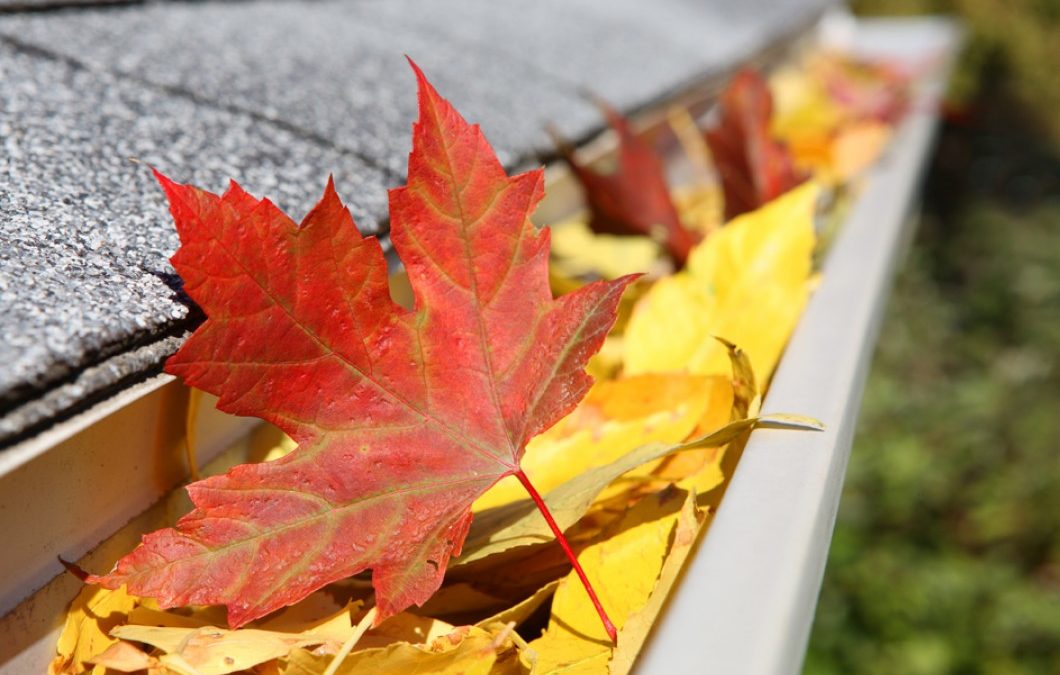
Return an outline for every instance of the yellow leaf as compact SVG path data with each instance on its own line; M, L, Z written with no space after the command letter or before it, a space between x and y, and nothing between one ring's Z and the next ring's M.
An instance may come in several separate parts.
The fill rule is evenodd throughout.
M126 623L138 625L164 627L195 628L220 625L226 623L226 612L224 608L219 606L194 606L173 608L166 610L160 609L157 602L154 598L138 598L138 604L129 614Z
M770 125L772 133L786 142L799 165L813 171L819 181L836 184L852 180L878 157L890 135L890 126L866 116L854 106L840 102L829 92L828 83L838 77L850 84L860 83L880 90L901 86L877 67L856 62L837 53L813 54L801 67L782 69L771 78L770 85L774 100L774 115Z
M642 607L630 613L618 636L618 642L611 659L610 670L611 675L623 675L629 672L682 568L705 520L705 514L696 508L695 499L691 498L685 501L678 515L670 548L649 599Z
M563 675L603 675L608 673L608 664L611 654L611 648L604 643L596 640L588 641L580 636L565 632L552 635L548 634L529 643L536 656L534 675L549 675L553 673L563 673Z
M731 368L725 346L711 337L718 336L742 346L759 378L768 380L809 296L814 235L814 215L818 188L811 182L797 188L761 208L736 219L698 245L691 254L685 271L658 281L636 306L625 334L625 372L629 375L652 372L684 372L703 375L727 375Z
M847 181L857 176L872 164L882 151L892 133L886 124L869 120L852 124L842 129L833 140L831 149L829 170L837 181Z
M673 482L685 480L680 487L693 488L700 493L707 491L720 484L725 479L718 464L720 460L719 448L702 448L674 454L662 459L657 465L650 468L651 475L660 481ZM719 376L711 376L706 378L710 395L709 401L692 437L703 436L723 427L731 420L739 419L747 414L738 414L734 408L735 401L732 380Z
M172 611L164 611L145 605L139 605L129 613L126 623L136 625L162 627L191 628L197 628L214 625L215 621L209 621L193 614L189 615L182 614Z
M488 628L495 625L506 625L513 623L517 626L521 624L540 607L552 597L560 582L556 580L545 585L538 589L534 594L513 606L480 621L476 625L482 628Z
M126 616L138 604L138 599L126 593L124 587L112 591L96 586L85 586L75 599L68 613L57 647L58 654L49 666L49 674L75 674L89 671L84 662L102 653L118 641L108 635L112 629L126 620ZM95 672L103 672L101 667L91 669Z
M585 222L578 220L570 220L551 226L552 267L561 274L568 277L616 278L627 274L654 271L659 274L667 271L659 244L645 236L620 236L593 233Z
M480 616L484 613L497 611L509 605L510 601L490 593L474 583L464 582L444 584L418 611L422 614L427 616L447 618L454 623L462 623L466 621L455 621L452 617L465 617L476 614Z
M102 653L88 661L94 665L121 672L134 672L146 670L152 673L162 670L162 666L158 660L129 643L118 641L113 644Z
M426 616L422 616L406 612L402 612L387 619L378 626L371 628L358 642L355 648L359 651L368 648L380 648L399 643L418 644L425 644L430 643L445 635L451 634L455 627L447 622Z
M687 228L705 236L721 226L724 221L724 206L723 195L719 184L711 182L679 187L672 190L671 195L682 222Z
M594 468L583 472L543 496L559 527L566 530L583 516L595 497L615 479L643 465L674 453L725 445L757 426L771 423L776 416L735 420L708 435L680 444L656 442L643 445L604 466ZM483 511L476 517L460 557L452 564L451 569L518 547L553 541L553 534L530 500L526 499ZM804 427L808 424L797 424L786 419L785 425Z
M453 675L484 675L500 663L518 661L516 649L509 639L498 639L497 635L478 627L464 626L434 640L428 645L413 645L406 643L398 643L382 649L368 649L351 653L338 668L336 675L357 675L361 673L433 673ZM284 675L321 675L330 663L332 656L318 655L303 649L294 651L281 661L280 672Z
M583 550L577 558L594 585L601 602L614 624L621 630L630 616L645 606L655 586L669 547L671 535L683 506L692 496L687 492L669 489L639 501L619 522L616 534ZM554 597L549 625L544 634L529 645L537 654L537 673L606 673L612 646L595 609L576 574L572 572L560 584Z
M773 136L789 142L794 138L805 137L828 138L844 121L844 112L830 96L821 79L808 66L780 68L770 79L770 88L773 98L773 115L770 121L770 131Z
M608 335L599 351L591 357L586 367L586 372L598 382L613 379L619 372L622 366L624 349L622 335L613 332Z
M246 460L248 462L264 462L278 459L293 451L297 446L294 440L289 437L278 428L270 424L266 423L256 428L251 434Z
M226 630L214 627L185 628L125 625L116 627L111 633L113 637L148 644L159 649L166 654L159 659L162 664L178 669L190 669L203 675L224 675L246 669L285 655L295 648L319 645L327 640L322 637L293 635L255 629Z
M612 461L641 445L653 442L677 443L688 437L705 413L713 391L712 382L704 377L673 374L669 375L646 375L597 383L574 411L546 432L533 439L528 445L522 461L522 468L539 492L548 492L571 478ZM475 512L526 499L526 491L516 478L509 477L502 480L472 505ZM725 407L723 412L727 420L729 408Z
M326 639L328 642L340 645L347 640L354 628L352 617L360 608L362 603L358 601L340 605L327 590L321 590L311 594L297 603L271 615L262 621L255 622L253 627L261 630L296 635L309 636Z

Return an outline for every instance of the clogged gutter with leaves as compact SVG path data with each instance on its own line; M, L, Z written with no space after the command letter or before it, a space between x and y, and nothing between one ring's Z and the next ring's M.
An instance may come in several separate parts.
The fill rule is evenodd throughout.
M717 176L671 190L653 148L615 111L603 109L620 142L611 172L580 164L575 150L561 143L564 158L586 191L587 217L539 229L529 219L545 192L541 170L508 177L479 129L462 118L415 67L420 100L406 185L390 192L391 237L412 291L410 307L395 302L378 241L361 236L330 181L318 206L298 225L273 205L233 185L220 197L158 175L182 242L172 262L207 318L165 367L189 385L218 396L220 410L264 419L283 432L264 462L243 464L187 486L194 507L171 527L150 534L107 573L93 574L70 610L51 672L295 673L426 672L475 673L628 672L693 544L703 531L748 431L764 424L812 431L817 422L789 414L759 415L760 396L813 289L820 224L831 221L903 112L912 79L896 77L894 68L820 53L766 81L750 70L736 75L705 131L677 115L691 160Z

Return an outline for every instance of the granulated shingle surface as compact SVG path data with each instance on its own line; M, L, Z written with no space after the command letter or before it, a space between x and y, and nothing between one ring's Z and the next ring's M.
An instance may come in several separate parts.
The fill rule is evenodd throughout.
M189 311L164 281L173 271L166 260L178 243L161 194L147 168L129 161L130 156L164 169L175 178L221 191L233 175L255 194L267 195L299 218L319 197L328 172L334 172L341 193L347 196L361 225L375 228L384 214L386 175L351 156L333 150L251 117L203 106L177 96L18 51L0 43L0 301L0 409L7 411L35 398L103 358L158 339L186 324ZM46 406L49 410L0 418L0 440L78 400L76 391L72 400ZM78 389L85 395L108 385L107 373L97 383L82 382Z
M0 0L0 13L7 13L37 11L47 11L60 8L83 6L87 7L111 4L129 4L143 0Z
M626 110L654 101L705 72L726 68L814 14L823 0L749 0L739 3L680 0L593 2L586 0L536 0L532 3L500 3L490 0L361 0L332 2L162 3L100 11L23 16L0 24L0 32L87 63L296 126L399 173L404 169L416 99L409 95L412 79L402 55L412 56L467 118L478 121L506 164L516 163L552 146L542 130L548 121L573 138L581 137L599 126L599 113L584 100L588 89Z
M219 191L232 176L254 193L274 199L297 219L312 205L331 171L363 230L377 227L385 217L385 187L401 183L415 111L414 81L402 55L410 54L469 119L479 122L506 165L524 165L551 146L542 130L549 121L571 138L581 138L599 128L600 117L583 95L591 90L627 111L657 101L704 75L729 68L820 12L825 0L748 0L744 2L543 0L517 4L464 0L441 3L394 0L164 3L0 15L0 407L0 444L57 417L162 361L190 323L189 310L166 283L176 238L160 193L146 169L127 160L133 156L181 180Z

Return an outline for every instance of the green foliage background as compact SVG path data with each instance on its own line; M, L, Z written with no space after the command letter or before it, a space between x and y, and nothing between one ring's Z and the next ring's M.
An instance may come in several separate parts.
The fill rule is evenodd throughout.
M805 671L812 675L859 673L892 675L1060 673L1060 153L1060 6L1055 2L958 0L950 2L855 2L861 12L946 11L961 14L968 22L970 39L955 81L953 114L945 126L925 190L920 232L892 297L865 398Z

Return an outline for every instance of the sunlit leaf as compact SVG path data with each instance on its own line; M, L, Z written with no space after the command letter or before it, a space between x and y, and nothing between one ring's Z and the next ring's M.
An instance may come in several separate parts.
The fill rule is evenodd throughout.
M746 214L707 238L693 252L684 271L656 283L636 306L624 336L626 374L680 372L704 375L728 375L731 367L725 346L712 338L717 335L741 346L748 355L754 371L764 382L769 378L809 296L814 244L814 218L818 189L811 183L800 187L756 211Z

